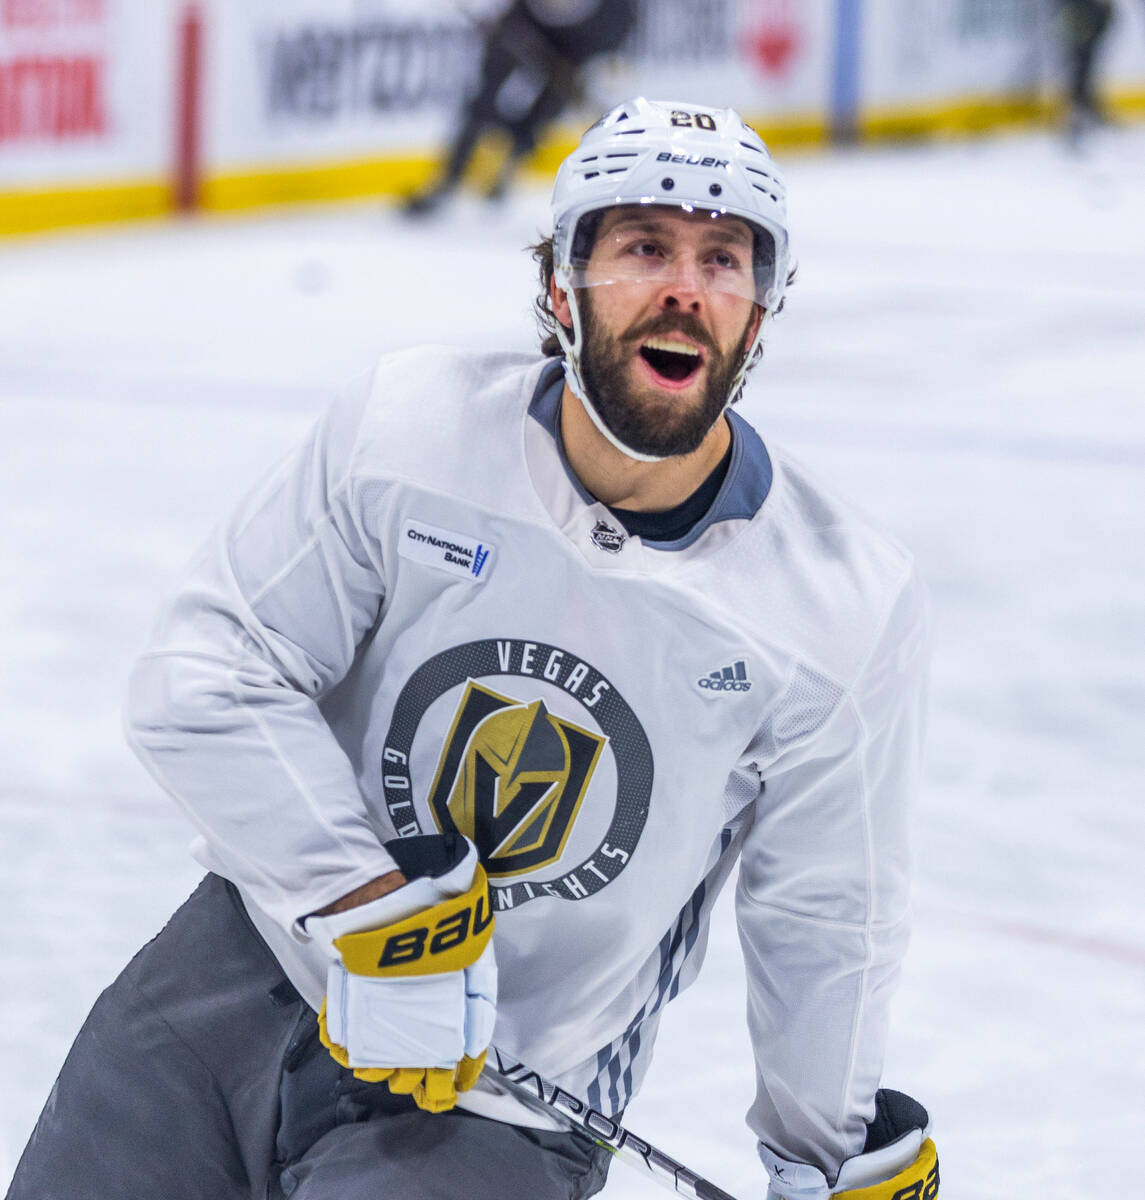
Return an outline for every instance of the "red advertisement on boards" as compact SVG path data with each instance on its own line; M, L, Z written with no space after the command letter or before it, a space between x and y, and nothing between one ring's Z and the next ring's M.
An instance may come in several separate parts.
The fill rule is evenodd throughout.
M107 8L106 0L0 0L0 144L71 141L98 138L108 131Z

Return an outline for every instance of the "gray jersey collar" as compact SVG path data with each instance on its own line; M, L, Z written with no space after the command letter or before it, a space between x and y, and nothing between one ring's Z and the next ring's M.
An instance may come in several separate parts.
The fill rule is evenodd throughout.
M773 476L772 464L764 443L752 426L735 412L729 409L728 415L732 436L732 456L724 482L707 514L682 538L669 542L650 541L645 544L660 550L682 550L693 544L708 529L719 522L733 520L751 520L761 508L769 492ZM569 466L559 426L559 418L564 377L560 358L555 358L542 369L529 409L529 415L547 431L556 444L564 470L572 486L588 506L597 502L584 487Z

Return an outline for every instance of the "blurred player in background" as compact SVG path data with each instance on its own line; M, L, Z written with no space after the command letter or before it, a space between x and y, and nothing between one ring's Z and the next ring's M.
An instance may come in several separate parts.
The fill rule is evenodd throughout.
M1110 118L1099 98L1096 76L1099 54L1114 17L1114 0L1058 0L1057 21L1066 62L1068 101L1066 120L1066 137L1075 146L1094 128L1110 123Z
M508 139L508 148L496 176L485 193L489 200L502 197L522 161L534 150L548 125L570 106L582 102L582 69L595 58L615 53L634 26L637 0L513 0L505 12L485 27L480 77L475 91L466 101L447 158L434 184L407 199L404 210L413 215L429 213L459 186L483 134L494 130Z
M126 722L134 750L195 823L206 880L98 1000L75 1042L17 1170L9 1200L584 1200L604 1186L608 1151L538 1120L482 1068L492 1043L612 1118L622 1113L644 1080L663 1006L698 975L715 898L734 870L756 1096L748 1116L773 1200L934 1200L939 1169L924 1107L880 1086L889 1014L909 927L909 812L919 776L927 659L927 600L910 555L732 411L790 281L785 185L763 142L732 110L636 99L605 114L560 168L553 195L553 234L539 242L541 354L420 348L386 356L326 413L302 448L256 489L204 549L133 672ZM722 1104L702 1061L678 1089L680 1105Z

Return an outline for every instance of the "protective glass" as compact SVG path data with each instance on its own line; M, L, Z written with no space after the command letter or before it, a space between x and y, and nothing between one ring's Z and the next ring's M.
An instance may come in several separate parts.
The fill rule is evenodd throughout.
M612 284L643 285L657 289L668 287L734 296L766 306L765 297L775 281L775 247L770 232L744 218L717 210L709 212L692 206L634 205L621 210L606 210L602 216L591 214L579 222L571 260L571 281L574 289ZM681 213L697 215L680 221Z

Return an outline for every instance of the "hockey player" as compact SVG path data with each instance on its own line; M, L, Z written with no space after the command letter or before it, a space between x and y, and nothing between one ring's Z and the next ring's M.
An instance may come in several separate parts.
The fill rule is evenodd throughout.
M472 95L468 96L439 175L433 183L405 200L404 211L417 217L435 210L460 184L483 133L496 129L508 138L508 149L486 196L492 200L502 198L520 164L532 153L545 129L569 106L581 100L583 70L591 61L616 52L635 25L636 0L515 0L484 29L480 77Z
M736 912L747 968L747 1009L758 1087L747 1121L759 1142L769 1200L930 1200L939 1184L923 1106L879 1087L890 997L907 937L907 807L917 780L925 666L925 602L909 555L730 411L789 280L784 185L761 140L731 111L637 99L605 115L561 168L554 191L554 235L540 244L547 357L425 349L388 356L328 411L301 450L255 491L201 555L134 672L127 709L128 735L143 761L196 822L206 880L99 1000L78 1036L15 1176L9 1200L308 1200L584 1198L603 1187L608 1153L539 1123L480 1069L490 1041L609 1115L621 1112L642 1083L662 1008L699 970L713 899L738 862Z
M1110 124L1110 117L1099 99L1095 73L1098 57L1114 17L1114 0L1058 0L1057 24L1066 61L1067 89L1066 137L1073 146L1079 145L1087 133L1100 126Z

